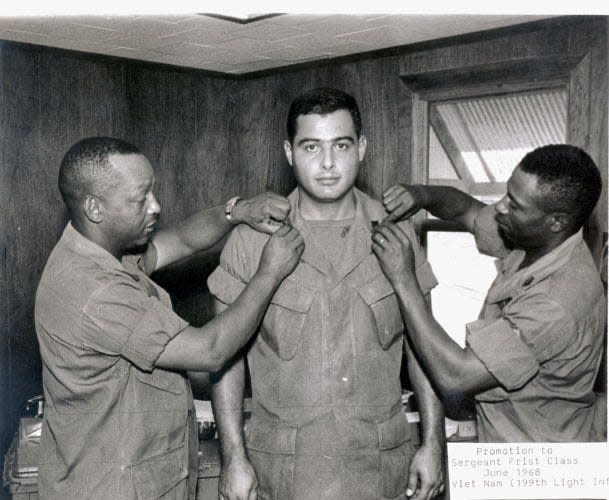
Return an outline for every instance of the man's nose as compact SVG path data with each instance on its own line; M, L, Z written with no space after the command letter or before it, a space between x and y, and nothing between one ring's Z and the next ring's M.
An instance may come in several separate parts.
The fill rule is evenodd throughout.
M495 206L495 210L499 213L502 214L506 214L507 212L507 195L506 195L498 201Z
M150 214L156 214L160 213L161 209L160 205L157 200L153 193L152 195L151 193L151 198L148 210Z
M331 170L334 166L334 156L332 148L324 148L323 153L322 163L322 167L326 170Z

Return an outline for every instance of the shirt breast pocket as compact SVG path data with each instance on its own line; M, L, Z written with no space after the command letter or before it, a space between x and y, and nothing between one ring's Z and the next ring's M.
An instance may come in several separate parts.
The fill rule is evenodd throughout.
M313 292L299 286L290 280L285 280L273 297L263 320L260 334L262 338L276 353L281 359L290 360L294 357L301 338L303 327L314 297Z
M388 349L404 332L404 326L398 303L397 298L391 285L383 274L378 274L367 282L355 287L357 292L370 309L376 323L378 338L383 349Z

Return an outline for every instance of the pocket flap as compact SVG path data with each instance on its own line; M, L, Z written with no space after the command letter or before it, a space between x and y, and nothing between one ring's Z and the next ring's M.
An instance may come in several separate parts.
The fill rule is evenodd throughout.
M386 420L377 423L377 427L380 450L387 450L395 448L399 446L405 442L410 440L410 433L409 426L406 420L406 416L401 406L398 411Z
M135 371L136 378L141 382L154 388L175 394L183 394L185 387L184 377L180 374L157 368L148 373L137 369Z
M378 274L366 283L359 285L355 287L358 293L362 298L366 304L371 305L388 296L394 294L394 290L390 283L383 274Z
M288 455L293 455L295 451L297 427L288 424L278 419L268 417L258 413L253 413L247 427L247 447L255 451L277 454Z
M188 467L186 461L186 452L181 448L177 448L163 453L139 462L131 467L134 484L138 497L144 499L155 499L160 497L169 491L182 480L188 476Z
M262 323L261 336L271 347L281 359L288 360L293 359L300 341L302 332L308 312L311 307L314 297L314 293L293 283L288 280L282 284L272 300L268 308Z
M285 280L272 298L271 303L301 313L307 313L311 306L314 296L313 292L297 285L297 284L289 280Z
M404 333L404 325L397 299L392 286L383 274L379 274L364 284L355 286L358 293L370 308L374 317L376 323L379 340L383 349L387 349Z

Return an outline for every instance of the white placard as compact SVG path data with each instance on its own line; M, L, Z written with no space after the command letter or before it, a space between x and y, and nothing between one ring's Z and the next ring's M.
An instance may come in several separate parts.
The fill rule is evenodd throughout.
M538 443L448 443L449 478L446 485L450 488L450 500L503 499L569 499L573 498L602 499L609 498L609 447L607 443L560 443L556 444Z

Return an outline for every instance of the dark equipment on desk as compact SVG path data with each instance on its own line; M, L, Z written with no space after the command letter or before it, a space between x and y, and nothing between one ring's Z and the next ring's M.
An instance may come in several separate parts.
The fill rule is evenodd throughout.
M39 445L44 412L44 396L36 396L26 402L24 415L20 420L18 430L14 437L4 460L3 475L3 485L8 487L14 499L26 500L34 500L38 498L37 487L38 479Z
M44 396L36 396L26 402L24 415L20 420L19 427L5 456L2 477L4 486L8 488L14 500L38 500L38 468L40 452L40 440L44 411ZM220 460L219 443L215 435L215 424L207 421L199 421L199 472L197 482L197 500L218 500L218 485L220 470Z

